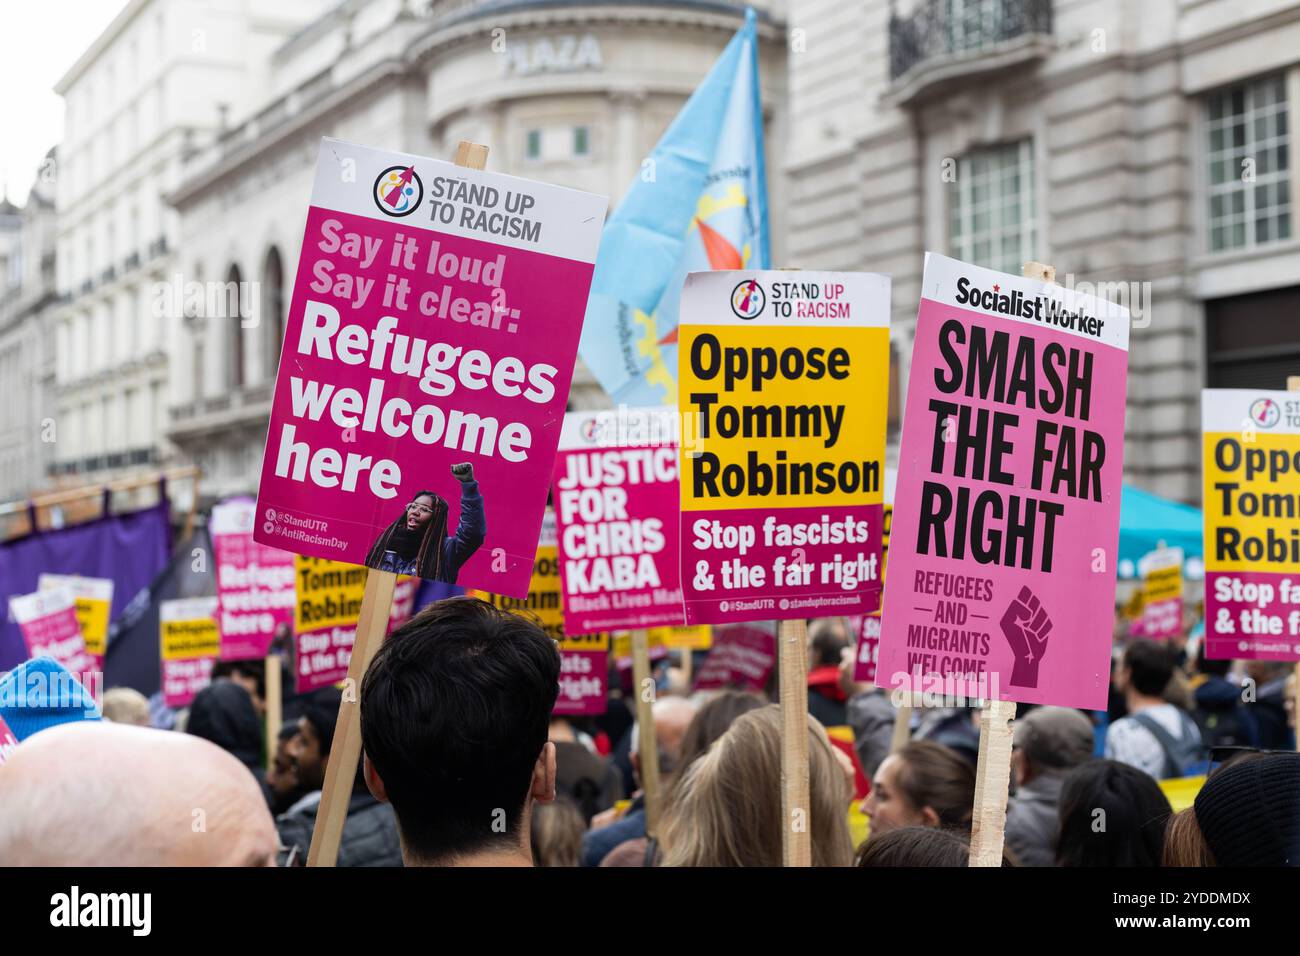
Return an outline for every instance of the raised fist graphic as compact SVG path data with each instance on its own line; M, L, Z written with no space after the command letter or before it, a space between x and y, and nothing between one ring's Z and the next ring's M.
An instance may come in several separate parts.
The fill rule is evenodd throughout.
M1000 621L1001 628L1015 655L1015 661L1010 680L1010 685L1033 688L1037 686L1039 664L1047 649L1047 641L1052 627L1052 623L1045 609L1041 607L1039 600L1027 587L1022 587L1017 598L1010 603Z

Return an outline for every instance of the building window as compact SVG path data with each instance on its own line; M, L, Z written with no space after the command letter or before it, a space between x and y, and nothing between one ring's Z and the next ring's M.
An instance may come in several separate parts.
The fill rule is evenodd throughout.
M584 157L590 155L589 132L589 128L586 126L573 127L573 155L580 157Z
M1289 138L1285 79L1281 74L1223 90L1208 97L1209 249L1213 252L1244 248L1291 237L1289 165Z
M1285 389L1287 378L1300 368L1300 341L1295 334L1295 317L1300 308L1300 285L1205 301L1208 388Z
M1007 15L1005 0L947 0L947 21L949 33L949 48L954 52L977 50L1005 39Z
M542 134L540 129L527 130L526 139L525 156L527 160L533 161L541 159L542 145Z
M955 258L1018 275L1023 263L1033 258L1036 239L1033 187L1032 140L974 150L959 161L956 181L951 188L950 223L950 249Z
M241 287L242 277L238 266L232 264L227 277L226 302L226 313L220 320L226 322L226 383L229 388L236 389L242 388L245 383L244 374L244 344L242 322L244 304L241 300Z
M284 334L283 266L278 249L272 246L266 257L263 280L263 323L266 329L264 371L263 380L273 381L277 372Z

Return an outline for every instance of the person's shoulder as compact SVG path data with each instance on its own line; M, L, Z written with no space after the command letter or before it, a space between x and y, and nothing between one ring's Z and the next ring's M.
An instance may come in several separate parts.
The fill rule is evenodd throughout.
M322 797L322 791L316 790L304 795L276 818L277 824L281 821L294 821L306 818L314 819Z

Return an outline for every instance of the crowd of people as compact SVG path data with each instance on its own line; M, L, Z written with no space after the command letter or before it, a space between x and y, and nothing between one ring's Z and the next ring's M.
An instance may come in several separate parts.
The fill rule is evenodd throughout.
M338 855L339 866L499 866L676 867L781 865L784 821L781 794L782 720L773 692L730 690L692 693L671 658L661 663L651 715L658 773L649 775L634 706L615 693L602 717L568 718L554 714L561 665L556 645L534 621L471 598L453 598L430 605L387 638L358 688L362 754L354 775ZM0 678L0 717L19 741L0 768L0 861L10 865L302 865L309 853L337 729L342 690L330 688L284 701L283 728L267 755L262 662L224 663L184 713L163 719L143 696L126 688L109 689L100 704L75 678L50 659L37 657ZM1117 655L1107 713L1021 705L1015 722L1004 866L1191 866L1296 865L1300 860L1300 754L1295 753L1292 665L1205 660L1192 644L1133 640ZM808 642L808 807L803 809L814 866L967 866L980 735L974 707L917 707L901 734L896 703L885 688L852 681L854 644L845 620L813 621ZM1208 774L1191 804L1176 813L1159 781ZM866 818L866 838L854 828L855 807Z

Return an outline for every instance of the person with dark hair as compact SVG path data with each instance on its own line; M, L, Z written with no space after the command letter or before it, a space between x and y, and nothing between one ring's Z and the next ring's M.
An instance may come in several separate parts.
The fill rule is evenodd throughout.
M1105 742L1105 757L1131 765L1159 780L1187 775L1205 758L1200 730L1188 714L1165 700L1163 695L1174 671L1174 658L1168 646L1148 640L1135 640L1125 650L1117 678L1118 686L1125 696L1128 715L1108 726Z
M451 466L452 475L460 482L460 517L454 534L448 535L449 506L444 498L432 491L420 490L412 498L401 515L380 534L368 554L365 563L370 568L454 584L460 569L484 541L486 530L483 502L470 462Z
M857 852L855 865L860 868L926 867L942 867L959 868L968 866L970 850L968 838L959 831L923 826L907 826L893 829L879 835L874 835L863 843Z
M197 692L190 706L186 732L216 744L239 760L261 782L263 771L262 757L263 729L249 693L244 687L228 679L219 679Z
M549 736L556 749L557 773L557 791L568 798L578 809L583 819L583 831L589 825L592 817L613 807L623 796L621 774L589 746L589 738L580 733L573 720L563 715L552 715Z
M1257 722L1259 735L1258 744L1261 748L1294 750L1296 737L1287 714L1287 684L1294 671L1293 665L1288 662L1261 660L1247 661L1248 674L1256 684L1256 698L1250 709Z
M260 720L265 714L265 660L240 660L238 661L218 661L214 663L211 677L213 681L224 678L242 687L248 694Z
M872 790L863 803L862 810L870 819L871 839L898 827L921 826L958 829L969 831L973 809L976 773L969 763L949 747L930 741L913 741L880 763L872 783Z
M560 657L556 645L533 619L499 609L479 599L460 597L435 602L393 632L375 656L361 684L360 715L366 785L377 798L391 804L396 815L406 866L533 865L530 833L533 801L550 802L556 798L556 756L547 734L559 687Z
M292 770L306 794L276 819L282 847L288 853L297 852L297 862L305 861L310 848L343 693L337 687L319 689L303 701L303 713L286 748ZM354 781L336 864L341 867L381 867L402 865L402 857L393 809L368 792L360 763Z
M852 641L845 618L840 617L814 619L808 631L808 712L826 727L848 726L847 705L848 695L842 686L840 672L844 651L851 647Z
M269 791L270 810L275 815L282 814L306 794L305 788L300 783L288 752L292 739L298 734L297 722L281 726L277 742L277 747L263 781Z
M1229 660L1211 660L1204 658L1205 646L1203 641L1196 656L1197 672L1204 677L1194 688L1194 708L1192 716L1201 732L1203 745L1210 751L1222 747L1255 747L1259 745L1259 728L1255 713L1243 702L1243 688L1228 677L1233 662Z
M1170 819L1164 851L1165 866L1300 866L1300 753L1249 754L1212 772L1193 804Z
M1092 722L1079 711L1067 707L1037 707L1014 723L1012 770L1017 792L1007 801L1005 843L1022 866L1053 866L1058 835L1060 794L1066 773L1092 758L1095 740Z
M1114 760L1093 760L1076 768L1065 777L1060 796L1060 834L1056 854L1057 865L1071 867L1155 867L1161 863L1165 828L1172 812L1169 802L1151 775L1131 765Z

